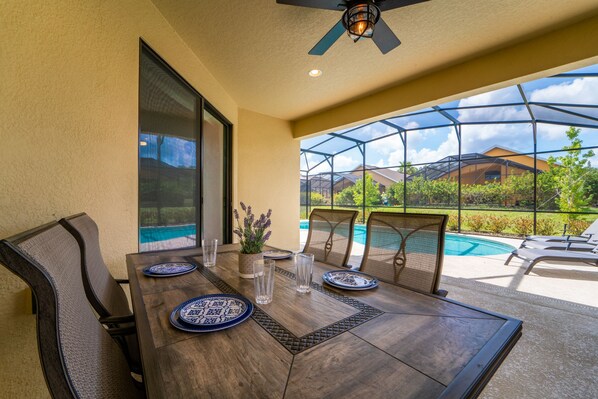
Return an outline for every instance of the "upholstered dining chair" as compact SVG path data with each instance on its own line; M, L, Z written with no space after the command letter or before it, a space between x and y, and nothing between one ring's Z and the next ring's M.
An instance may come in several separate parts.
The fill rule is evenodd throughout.
M366 245L360 271L373 275L383 281L403 286L423 292L446 296L447 292L438 289L442 269L444 250L444 243L447 215L394 213L388 212L372 212L368 219Z
M33 292L37 313L37 328L38 346L42 368L51 396L56 398L141 398L145 396L143 391L137 389L129 371L125 357L114 340L109 336L112 332L99 323L86 298L82 283L80 253L76 240L58 223L54 222L0 241L0 262L29 285Z
M111 274L103 259L100 247L98 226L85 212L61 219L59 223L71 233L76 240L80 248L83 285L87 298L99 317L100 322L111 328L134 326L134 316L130 309L127 297L120 284L127 284L129 280L116 280ZM142 373L138 343L136 334L129 334L122 336L113 335L122 348L132 371L138 374Z
M340 267L347 267L347 263L350 256L353 240L354 225L358 212L347 210L315 209L310 213L308 235L303 252L314 254L314 260Z

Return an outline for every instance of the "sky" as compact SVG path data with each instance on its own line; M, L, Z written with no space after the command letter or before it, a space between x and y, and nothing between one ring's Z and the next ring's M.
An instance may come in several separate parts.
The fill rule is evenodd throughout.
M454 127L437 127L447 123L447 119L435 112L401 116L388 120L407 129L417 129L422 126L431 128L407 131L407 161L416 164L434 162L447 156L458 154L458 142ZM529 123L462 125L462 153L483 152L497 145L520 152L533 152L533 126ZM522 84L522 88L530 102L545 102L565 104L586 104L598 106L598 77L584 77L545 78ZM525 105L453 110L446 111L452 116L463 122L484 121L524 121L530 118ZM380 167L395 166L403 162L403 144L399 136L394 136L374 141L366 145L366 164ZM441 105L440 109L495 104L522 103L522 99L516 85ZM537 124L537 151L557 151L569 143L565 133L569 125ZM344 134L362 140L368 140L386 135L397 130L378 122ZM588 120L533 105L532 110L538 119L564 120L568 124L574 125L578 122L598 124ZM334 156L334 171L350 170L362 164L361 152L356 149ZM334 139L313 149L333 154L353 145L346 140ZM598 129L582 128L580 136L584 146L598 146ZM302 157L300 170L306 170L306 166L313 167L324 158L314 154L306 154L307 161ZM587 114L598 119L598 108L564 108L570 111ZM301 148L308 148L326 139L326 135L302 141ZM330 171L330 167L325 163L312 170L310 174ZM598 73L598 64L574 72ZM598 167L598 150L591 160L592 165ZM550 154L538 156L546 159Z

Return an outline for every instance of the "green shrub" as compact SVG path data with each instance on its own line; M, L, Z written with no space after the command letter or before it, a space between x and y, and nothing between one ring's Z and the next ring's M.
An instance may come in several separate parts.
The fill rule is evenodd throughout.
M329 203L325 197L321 194L317 192L311 192L310 195L310 203L312 206L325 205Z
M447 223L447 229L450 231L457 231L458 229L458 216L456 215L450 214Z
M487 223L487 218L485 215L479 214L474 214L469 216L465 217L465 220L470 229L473 231L479 232L483 230Z
M354 190L354 186L344 188L342 191L334 195L334 201L335 205L353 205L355 204L353 194Z
M141 208L139 217L141 226L156 226L158 223L158 218L157 209L155 208Z
M533 227L533 219L528 217L519 217L511 219L512 228L515 232L515 233L521 236L525 236L531 234Z
M587 228L590 224L589 222L582 220L570 220L568 221L567 234L578 235L579 235L584 232L583 231L587 229Z
M195 223L195 207L164 207L159 209L157 208L140 208L140 224L142 227L147 226L164 226L169 225L190 224Z
M488 216L487 225L488 230L493 233L498 234L502 232L509 226L510 222L510 218L503 216L492 215Z
M537 219L536 226L536 233L539 235L552 235L560 233L558 223L554 219L546 218L541 219Z

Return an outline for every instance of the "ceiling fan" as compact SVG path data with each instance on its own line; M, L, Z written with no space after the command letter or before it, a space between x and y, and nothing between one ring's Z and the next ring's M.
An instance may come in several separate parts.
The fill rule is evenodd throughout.
M362 38L371 38L384 55L401 44L400 40L396 36L381 17L381 12L424 2L429 0L277 0L277 3L298 6L340 11L344 11L342 17L318 43L309 51L309 55L323 55L345 31L355 43Z

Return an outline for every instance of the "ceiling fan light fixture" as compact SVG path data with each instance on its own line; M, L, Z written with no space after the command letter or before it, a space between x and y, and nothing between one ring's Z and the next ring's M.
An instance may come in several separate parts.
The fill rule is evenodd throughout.
M342 18L343 24L350 38L355 42L362 38L371 38L374 32L374 28L380 17L380 11L377 6L370 2L365 2L356 4L345 11Z

